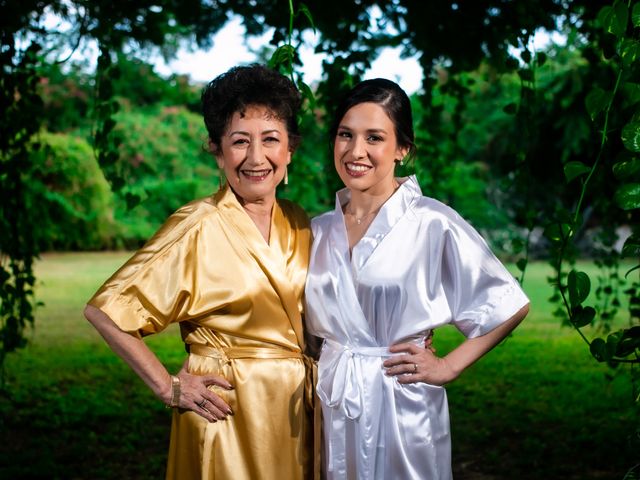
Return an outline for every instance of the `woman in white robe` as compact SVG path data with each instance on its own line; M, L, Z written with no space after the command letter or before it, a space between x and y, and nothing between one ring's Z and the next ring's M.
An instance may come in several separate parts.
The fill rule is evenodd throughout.
M324 339L319 364L318 394L323 406L325 446L325 472L328 479L414 479L447 480L452 478L449 418L444 385L458 377L460 373L504 338L527 314L529 301L516 281L493 254L481 236L452 209L431 198L424 197L414 177L399 179L394 176L394 166L414 150L411 111L408 98L396 83L382 79L364 81L350 91L336 111L332 128L335 167L346 187L337 194L335 209L312 220L314 239L306 288L308 332ZM434 328L452 323L468 338L445 357L437 357L424 343Z

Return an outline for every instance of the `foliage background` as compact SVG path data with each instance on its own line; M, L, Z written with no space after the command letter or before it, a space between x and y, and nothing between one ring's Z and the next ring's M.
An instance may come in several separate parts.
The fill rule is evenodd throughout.
M60 0L3 0L0 4L5 15L2 38L0 81L0 189L0 364L3 368L8 354L28 344L24 329L34 321L34 259L47 250L134 248L142 244L174 208L217 189L216 173L198 114L199 86L182 77L160 78L144 60L154 50L170 56L183 40L205 47L230 15L241 15L249 35L273 31L272 41L261 53L270 64L293 77L309 101L300 121L304 139L291 170L292 184L278 193L303 205L313 215L331 207L339 181L333 172L326 134L327 119L341 93L358 81L382 47L399 46L408 54L418 54L425 73L423 92L413 98L419 157L399 174L416 174L426 194L450 204L480 230L504 258L512 260L526 286L527 266L533 258L550 261L553 310L558 325L571 325L593 359L628 378L637 415L629 429L632 438L640 436L637 408L640 403L640 304L638 211L640 200L640 1L592 2L588 0L477 0L473 2L389 0L300 2L237 0L233 1L167 0L131 2ZM316 50L327 54L321 82L310 87L300 82L297 48L307 30L317 31ZM62 59L65 47L77 48L91 40L101 51L95 71ZM567 43L536 52L529 40L539 28L562 33ZM69 28L52 27L44 21L55 13ZM581 258L594 260L596 271L582 269ZM628 477L638 476L636 464L630 466Z

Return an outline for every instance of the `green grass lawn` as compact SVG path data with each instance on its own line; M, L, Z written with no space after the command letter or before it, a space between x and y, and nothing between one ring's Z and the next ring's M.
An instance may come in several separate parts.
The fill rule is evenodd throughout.
M94 291L129 255L125 253L46 254L37 266L38 298L46 304L38 310L35 328L29 334L29 346L7 360L8 392L0 397L0 479L30 478L55 479L163 479L169 435L170 413L141 382L108 348L82 315L83 305ZM531 313L513 335L448 387L453 437L454 476L455 480L550 479L622 479L626 470L640 460L640 443L635 430L639 422L626 369L615 372L593 360L580 336L551 317L552 306L546 301L552 292L545 279L551 272L545 264L533 264L528 271L524 286L532 301ZM171 370L177 370L185 355L177 327L148 340L149 344ZM435 345L440 355L451 349L462 337L451 327L436 332Z

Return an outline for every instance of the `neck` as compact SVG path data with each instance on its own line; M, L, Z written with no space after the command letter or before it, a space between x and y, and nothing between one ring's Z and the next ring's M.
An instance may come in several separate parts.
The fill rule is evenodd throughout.
M240 202L244 209L252 216L263 217L270 217L274 202L274 200L269 201L261 202Z
M376 191L362 191L350 189L351 197L347 209L349 213L359 218L377 211L393 194L400 184L393 177L393 182L388 184L385 188L376 189Z
M247 201L240 199L239 200L247 214L256 226L267 244L269 244L270 240L271 217L273 206L275 202L275 197L270 199L263 199L259 201Z
M273 206L275 202L275 192L273 196L252 199L248 200L244 198L239 195L232 189L233 192L241 206L250 214L253 216L270 216Z

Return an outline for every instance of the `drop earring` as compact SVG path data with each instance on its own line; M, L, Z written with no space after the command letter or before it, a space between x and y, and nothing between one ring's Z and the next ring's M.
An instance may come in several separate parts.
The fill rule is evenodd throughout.
M219 168L217 172L219 188L220 191L223 187L226 179L225 180L224 170L220 168Z
M284 185L288 185L289 184L288 175L288 169L285 165Z

